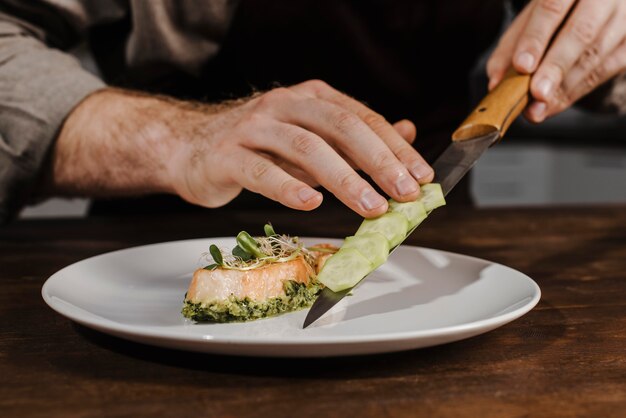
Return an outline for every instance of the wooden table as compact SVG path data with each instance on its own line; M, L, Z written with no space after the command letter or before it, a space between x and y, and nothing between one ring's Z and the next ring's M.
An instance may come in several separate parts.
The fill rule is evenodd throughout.
M0 417L220 416L299 417L391 416L408 417L626 417L626 206L585 208L486 210L450 207L439 210L411 238L411 244L463 253L506 264L531 276L542 287L543 298L536 308L522 318L485 335L447 345L399 353L359 357L299 360L241 358L180 352L128 342L74 324L48 308L39 294L46 277L68 264L96 254L140 244L197 237L232 235L241 229L256 230L268 219L293 234L341 237L352 233L360 220L346 210L308 214L283 211L216 213L164 218L21 221L0 229Z

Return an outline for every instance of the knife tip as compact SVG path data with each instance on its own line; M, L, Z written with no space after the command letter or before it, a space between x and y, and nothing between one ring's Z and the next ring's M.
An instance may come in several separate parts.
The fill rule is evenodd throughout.
M306 317L302 326L302 329L306 329L309 325L313 323L318 318L313 318L310 311L309 312Z

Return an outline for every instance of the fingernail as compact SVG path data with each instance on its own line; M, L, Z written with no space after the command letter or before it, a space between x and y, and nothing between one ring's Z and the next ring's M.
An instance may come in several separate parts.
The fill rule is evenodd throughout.
M537 88L539 92L543 97L545 99L549 98L549 97L551 93L553 84L549 79L545 78L543 78L539 82L538 81Z
M531 114L536 122L542 122L545 118L546 109L547 109L546 103L542 102L536 102L531 105L530 109L529 109Z
M428 166L423 164L419 164L414 167L411 170L412 175L419 181L425 179L429 177L433 174L433 172L432 168Z
M396 182L396 190L398 194L403 196L412 194L418 191L419 187L414 179L404 174L400 174L400 176Z
M304 203L305 203L316 197L319 193L316 191L312 189L308 188L303 188L299 190L298 195L299 199Z
M528 52L522 52L517 56L516 63L518 67L525 71L530 72L534 69L533 68L535 61L534 56Z
M372 190L367 190L369 191L364 192L361 198L361 203L364 209L368 210L372 210L380 207L385 204L386 204L386 200L376 192Z

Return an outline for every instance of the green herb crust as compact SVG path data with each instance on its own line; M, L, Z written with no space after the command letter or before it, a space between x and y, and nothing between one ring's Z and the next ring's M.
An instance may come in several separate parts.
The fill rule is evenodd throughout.
M182 314L186 317L198 322L216 322L220 323L248 321L273 316L283 313L302 309L311 305L324 285L312 278L308 284L291 281L285 281L283 285L286 295L282 297L276 297L263 301L255 301L248 298L240 299L231 296L228 300L204 304L200 302L194 303L185 299Z

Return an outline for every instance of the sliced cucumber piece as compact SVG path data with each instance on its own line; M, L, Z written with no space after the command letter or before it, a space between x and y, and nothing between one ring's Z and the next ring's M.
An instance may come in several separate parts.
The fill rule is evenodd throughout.
M419 200L411 202L407 202L401 203L391 199L389 201L389 211L398 213L402 213L408 219L409 223L409 229L410 229L422 222L427 216L427 213L423 203Z
M358 236L366 233L377 232L386 237L391 248L401 242L404 239L409 228L409 222L405 215L401 213L392 212L388 212L377 218L364 220L354 236Z
M377 232L372 232L370 233L366 233L356 236L351 236L346 238L341 248L344 249L353 248L359 251L365 258L369 260L372 269L374 269L381 265L387 260L390 250L389 241L381 234Z
M409 230L423 221L431 211L438 207L445 205L445 201L440 184L426 184L421 187L422 193L417 201L404 203L389 200L389 212L377 218L364 220L354 236L347 238L340 250L328 259L318 276L318 280L332 290L336 292L352 287L386 260L391 248L402 242Z
M436 183L430 183L421 186L421 194L419 200L423 203L425 208L428 213L437 208L446 204L444 196L440 184Z
M316 279L333 291L338 292L356 285L359 281L373 270L371 262L355 248L342 248L339 251L330 257L325 263Z

